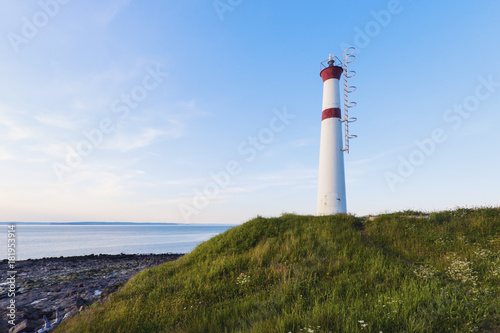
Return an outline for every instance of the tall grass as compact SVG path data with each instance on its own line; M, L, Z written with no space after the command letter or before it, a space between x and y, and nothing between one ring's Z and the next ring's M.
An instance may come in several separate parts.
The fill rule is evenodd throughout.
M105 304L92 306L61 325L56 332L313 332L466 332L500 328L500 210L491 208L449 211L431 214L429 219L410 217L407 212L383 215L368 223L354 216L342 215L323 217L284 215L278 218L256 218L211 239L177 261L165 264L138 274Z

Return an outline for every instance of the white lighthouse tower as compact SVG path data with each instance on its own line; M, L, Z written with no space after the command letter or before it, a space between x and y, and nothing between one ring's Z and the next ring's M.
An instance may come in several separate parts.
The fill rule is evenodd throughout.
M356 87L348 86L347 79L355 75L355 71L347 71L347 64L354 61L354 48L349 48L344 51L343 62L331 54L328 60L321 63L321 75L323 82L323 95L319 167L317 208L317 215L329 215L347 212L346 201L346 192L344 162L344 152L349 150L349 139L357 137L349 134L349 123L355 121L355 118L349 118L348 111L350 107L354 107L357 103L348 101L348 94L354 91ZM342 118L340 90L340 79L344 72L344 118ZM344 132L341 128L344 123Z

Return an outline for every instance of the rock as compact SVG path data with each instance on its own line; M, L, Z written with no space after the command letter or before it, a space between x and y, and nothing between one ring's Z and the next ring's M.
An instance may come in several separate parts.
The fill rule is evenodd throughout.
M21 315L22 317L31 321L32 320L36 320L40 319L43 315L43 312L38 309L39 308L31 307L27 307L23 309Z
M52 310L48 310L44 315L49 319L51 319L55 316L55 312Z
M63 318L61 316L58 309L57 311L56 309L56 313L54 321L50 324L52 324L52 326L56 326L61 322Z
M35 321L28 321L28 324L25 330L25 332L35 332L38 330L36 329L40 327L44 324L43 320L37 320Z
M18 333L27 328L28 320L24 320L21 322L9 329L9 333Z
M84 307L87 305L87 301L86 300L79 296L78 295L75 299L75 303L77 308L79 308L83 306Z
M66 295L67 296L69 296L76 295L78 292L74 290L71 290L67 292Z
M114 293L119 290L119 289L125 285L125 282L121 281L123 282L118 282L113 284L113 285L106 287L99 296L99 301L102 303L104 303L110 295Z

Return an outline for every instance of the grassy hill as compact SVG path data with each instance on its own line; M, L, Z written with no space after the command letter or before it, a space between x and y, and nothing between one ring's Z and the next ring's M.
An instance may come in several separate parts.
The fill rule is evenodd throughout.
M211 239L180 259L138 274L104 304L94 305L61 325L56 332L328 332L439 332L500 331L500 208L479 208L439 212L424 216L418 212L405 212L381 215L371 221L348 215L320 217L286 214L278 218L256 218Z

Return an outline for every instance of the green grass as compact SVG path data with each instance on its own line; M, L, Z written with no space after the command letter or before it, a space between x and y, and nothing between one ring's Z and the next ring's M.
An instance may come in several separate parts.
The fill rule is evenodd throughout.
M320 217L286 214L278 218L256 218L211 239L178 260L144 271L133 278L105 304L94 305L61 325L56 332L310 332L442 332L499 331L500 325L500 210L496 208L480 208L431 213L429 218L415 218L420 212L405 212L382 215L368 222L354 216L342 215Z

